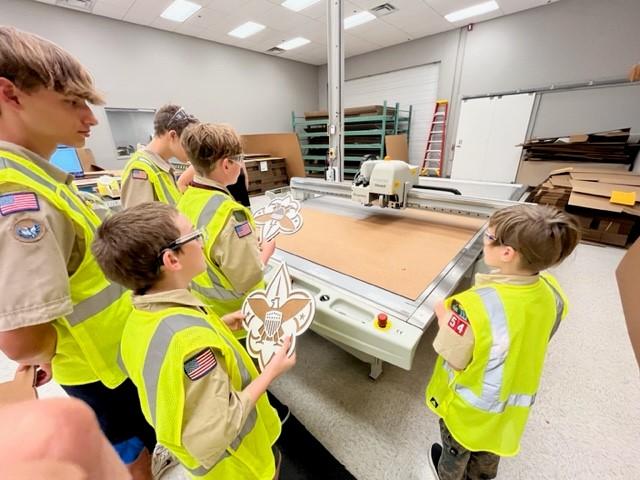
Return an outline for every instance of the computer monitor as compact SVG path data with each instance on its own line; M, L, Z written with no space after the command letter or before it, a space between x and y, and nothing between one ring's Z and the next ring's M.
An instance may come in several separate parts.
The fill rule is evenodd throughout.
M60 169L77 177L83 175L84 171L75 148L63 146L59 146L51 158L51 163Z

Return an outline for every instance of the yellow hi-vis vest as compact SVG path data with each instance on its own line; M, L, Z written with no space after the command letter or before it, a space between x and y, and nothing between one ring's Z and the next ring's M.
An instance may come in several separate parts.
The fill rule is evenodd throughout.
M264 288L264 281L260 282L248 291L240 293L234 291L231 283L219 267L209 257L209 253L217 238L233 213L242 212L250 223L252 229L256 232L256 226L250 210L234 200L231 196L221 191L194 187L190 186L184 193L177 206L178 210L182 213L198 228L205 228L207 233L204 246L207 267L206 271L195 277L191 285L192 292L220 316L239 310L248 294L257 289ZM237 339L246 337L246 332L242 329L234 333Z
M146 419L155 429L158 441L169 449L190 473L192 477L200 479L249 480L253 479L272 480L275 474L275 462L272 447L280 433L281 427L277 414L268 401L266 394L261 395L238 434L214 466L208 469L198 463L183 446L182 437L185 394L184 388L185 374L183 369L186 356L199 349L210 347L215 349L218 363L223 363L233 388L238 391L243 390L257 377L258 373L251 359L223 322L214 313L206 314L193 308L173 307L156 312L134 309L127 320L121 344L121 360L132 381L136 385L143 413Z
M73 187L55 180L46 172L28 159L7 151L0 151L0 182L19 184L41 196L73 222L84 234L85 250L81 263L69 280L73 312L52 322L57 334L56 353L52 361L54 380L63 385L78 385L100 381L110 388L114 388L123 382L126 377L119 367L117 361L119 344L125 320L132 309L130 296L122 286L108 281L99 267L91 252L91 244L101 220Z
M529 285L514 285L495 283L473 288L449 298L446 303L449 308L455 298L467 313L475 338L472 361L464 370L455 371L439 356L431 379L426 390L426 403L433 412L442 418L454 438L470 451L487 451L502 456L513 456L518 453L523 432L538 389L548 343L566 314L566 299L555 279L550 275L542 273L538 281Z
M124 184L129 178L133 169L143 170L147 174L149 181L152 185L154 190L154 194L158 201L174 206L177 204L181 196L175 180L171 174L159 168L144 150L138 150L132 155L125 168L122 175L122 184Z

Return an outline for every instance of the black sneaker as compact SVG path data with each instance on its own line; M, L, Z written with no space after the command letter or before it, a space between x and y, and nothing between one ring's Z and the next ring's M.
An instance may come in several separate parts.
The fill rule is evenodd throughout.
M429 463L436 480L439 480L438 470L438 466L442 453L442 447L440 444L434 443L431 447L429 455Z

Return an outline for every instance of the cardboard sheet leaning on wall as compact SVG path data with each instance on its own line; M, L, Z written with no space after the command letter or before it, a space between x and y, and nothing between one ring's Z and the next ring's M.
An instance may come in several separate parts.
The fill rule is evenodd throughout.
M637 240L627 252L616 269L616 276L624 314L626 320L628 332L638 365L640 366L640 297L638 294L638 286L640 283L640 240Z

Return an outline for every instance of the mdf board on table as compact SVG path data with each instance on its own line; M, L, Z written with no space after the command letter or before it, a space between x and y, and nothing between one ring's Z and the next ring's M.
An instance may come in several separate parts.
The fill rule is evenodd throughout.
M279 249L306 259L341 273L413 300L433 281L444 268L462 249L484 224L485 220L448 214L407 210L401 215L390 215L373 209L370 215L360 219L305 207L302 210L303 226L296 234L289 236L279 236L276 242Z

